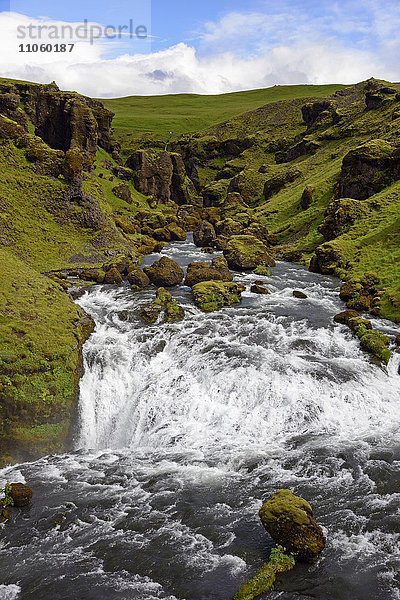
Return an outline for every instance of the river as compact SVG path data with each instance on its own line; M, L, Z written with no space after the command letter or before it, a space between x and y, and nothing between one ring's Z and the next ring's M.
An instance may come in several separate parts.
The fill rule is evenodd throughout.
M272 543L259 522L257 512L263 500L279 487L289 487L312 502L317 518L327 531L327 549L315 566L298 565L279 582L267 598L283 600L377 600L400 599L400 397L399 354L395 354L386 370L378 366L363 352L350 330L333 323L332 317L343 308L336 279L307 272L300 267L280 261L270 277L263 278L271 294L266 297L249 293L249 286L257 276L239 273L235 279L248 285L241 305L204 315L192 304L188 287L180 286L172 291L187 309L183 323L145 326L137 319L138 308L155 294L153 289L134 294L129 287L95 286L77 301L96 320L96 330L84 347L85 362L74 451L0 470L0 481L26 481L34 490L34 503L0 531L0 596L1 600L228 600L267 558ZM164 252L185 267L190 261L209 259L189 241L171 244ZM306 292L308 299L293 298L294 288ZM379 322L380 327L394 333L393 323ZM149 264L159 255L145 257Z

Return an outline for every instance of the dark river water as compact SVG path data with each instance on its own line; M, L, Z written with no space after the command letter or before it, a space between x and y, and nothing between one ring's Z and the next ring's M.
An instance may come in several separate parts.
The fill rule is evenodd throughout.
M313 566L300 565L279 581L268 599L371 600L400 599L400 399L399 354L395 354L386 371L375 364L359 349L359 343L347 329L333 323L332 317L344 306L337 297L339 281L279 262L271 277L263 278L272 294L263 297L248 292L255 275L236 275L247 286L242 305L205 316L192 305L188 289L182 286L172 291L187 308L183 323L145 326L137 318L138 308L154 294L154 290L134 294L128 287L96 286L79 299L79 304L95 318L98 327L85 346L85 373L82 379L78 426L74 451L1 470L0 481L26 481L34 490L34 504L0 530L0 600L229 600L242 584L267 558L272 542L259 523L257 512L263 500L279 487L289 487L312 502L317 517L327 533L328 545L321 559ZM185 266L193 260L209 259L189 242L172 244L165 252ZM307 292L307 300L293 299L294 288ZM380 322L380 326L393 333L394 325ZM147 264L158 257L146 257Z

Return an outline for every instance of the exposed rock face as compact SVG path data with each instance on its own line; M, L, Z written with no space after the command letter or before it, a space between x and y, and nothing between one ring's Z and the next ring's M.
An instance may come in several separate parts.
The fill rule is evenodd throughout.
M140 192L144 194L165 202L171 200L180 205L188 204L195 205L201 205L201 201L198 196L193 183L186 174L185 168L182 157L178 154L165 151L157 152L153 150L139 150L131 155L126 162L126 166L130 168L134 171L134 180L135 186Z
M193 231L193 237L195 245L199 247L204 247L213 246L215 242L216 238L216 233L213 225L206 221L202 221L198 227Z
M180 284L184 278L184 273L181 267L173 260L167 257L163 257L151 265L150 267L144 268L144 272L149 278L154 285L159 286L171 287Z
M128 185L124 183L120 183L119 185L112 187L112 191L116 197L123 200L129 204L133 203L132 202L132 198L131 191Z
M367 198L377 193L392 183L400 178L400 149L385 140L375 139L351 151L344 157L338 189L338 197L343 198L351 198L362 200Z
M241 303L241 293L246 289L243 285L232 282L208 281L203 281L193 286L192 291L195 303L203 312L213 312L225 306L229 306Z
M213 207L220 206L223 202L226 197L227 192L228 188L228 180L221 180L210 183L202 192L203 199L203 203L205 207Z
M318 101L306 104L302 108L302 113L303 119L309 129L311 127L319 121L325 121L327 118L330 119L331 123L335 123L339 121L339 116L337 113L337 107L335 103L329 100L318 100Z
M29 506L32 500L33 494L33 490L29 487L24 484L20 483L12 483L11 485L10 496L13 501L13 505L18 508Z
M224 251L224 255L228 262L230 268L238 270L251 270L261 265L271 266L269 267L275 266L275 261L269 253L265 245L255 237L246 235L242 235L238 236L233 236L229 241Z
M302 156L315 154L321 147L321 143L317 141L312 139L305 138L293 146L286 151L281 151L277 152L275 156L275 160L277 164L287 163L293 161Z
M111 125L113 113L105 108L101 102L73 93L60 91L56 84L44 85L17 82L2 85L0 91L0 112L23 126L28 131L28 115L35 127L35 134L39 137L54 150L60 150L66 153L69 149L78 148L82 154L82 169L90 169L94 161L98 145L108 151L112 151L111 134ZM19 106L24 106L25 114Z
M264 503L259 512L260 518L263 525L275 542L297 557L299 561L310 562L316 559L325 547L326 541L322 529L318 524L314 517L311 505L304 499L293 494L290 490L283 489L272 495L268 501Z
M233 275L229 270L228 265L225 259L221 257L222 258L213 259L211 265L203 262L198 262L190 263L188 266L187 272L185 280L185 285L192 287L198 283L204 281L223 281L228 282L233 280Z
M331 242L327 242L323 244L316 249L315 253L310 262L309 270L312 272L326 274L336 274L339 268L344 268L345 263L341 256L339 251L335 244L334 240Z
M318 228L319 232L323 235L326 240L331 240L347 232L360 216L363 216L364 210L361 201L347 198L343 198L335 200L329 204L324 216L325 216L323 223Z

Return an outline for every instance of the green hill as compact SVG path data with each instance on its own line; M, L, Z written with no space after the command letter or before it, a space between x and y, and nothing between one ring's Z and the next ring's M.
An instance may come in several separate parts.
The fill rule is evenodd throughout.
M184 94L157 96L133 96L102 101L107 108L115 113L113 124L117 140L122 144L123 148L132 147L138 139L146 139L165 140L174 139L182 134L197 132L216 124L269 103L296 98L317 97L327 96L345 87L338 84L330 85L297 85L279 86L263 89L217 95L206 95Z

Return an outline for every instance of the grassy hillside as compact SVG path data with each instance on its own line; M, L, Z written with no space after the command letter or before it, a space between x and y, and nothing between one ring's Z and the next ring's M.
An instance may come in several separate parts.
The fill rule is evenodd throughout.
M197 132L216 124L269 103L296 98L315 97L327 96L344 87L338 84L331 85L308 85L276 86L264 89L218 95L207 95L185 94L157 96L133 96L102 101L106 107L115 113L113 124L116 137L123 147L132 146L139 139L144 138L162 140L172 139L182 134Z

